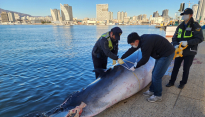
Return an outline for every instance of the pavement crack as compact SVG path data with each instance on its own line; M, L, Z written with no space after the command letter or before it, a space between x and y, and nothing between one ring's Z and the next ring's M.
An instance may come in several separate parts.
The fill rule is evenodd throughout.
M173 108L175 107L176 103L177 102L179 97L182 90L183 89L181 89L178 95L174 105Z

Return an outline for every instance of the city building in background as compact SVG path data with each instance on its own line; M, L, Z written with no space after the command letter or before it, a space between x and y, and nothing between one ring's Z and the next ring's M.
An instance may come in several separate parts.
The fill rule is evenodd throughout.
M137 18L138 21L142 20L142 15L138 15L138 20Z
M127 12L124 12L124 17L127 17Z
M142 19L142 21L147 21L147 15L145 14L143 14Z
M108 6L108 4L96 4L96 17L98 21L110 20L109 19Z
M15 20L19 20L20 18L19 14L14 13Z
M205 0L200 0L201 4L201 10L199 18L199 22L202 23L204 22L205 14Z
M196 21L197 12L198 8L198 4L194 4L192 7L193 13L193 19Z
M152 22L152 24L162 24L160 23L164 22L164 18L162 17L150 17L149 22Z
M120 17L121 19L121 14L119 10L117 13L117 20L121 20Z
M124 16L125 18L123 10L120 14L120 17L121 21L124 21Z
M164 18L164 22L167 22L167 24L170 20L170 18L168 14L169 10L167 9L166 9L162 11L162 17Z
M53 21L59 21L60 15L59 17L60 13L60 10L54 9L50 9L52 18L53 18Z
M6 12L2 12L1 15L2 23L7 22L9 22L8 14Z
M133 21L137 21L137 16L133 16L132 19Z
M9 23L10 22L15 22L15 17L13 12L8 12Z
M125 24L129 23L130 19L130 17L124 17L124 21L123 19L124 23L127 23Z
M157 11L153 13L153 17L159 17L159 15L158 11Z
M147 25L147 23L154 24L161 24L165 25L172 21L173 20L181 20L181 16L178 15L182 12L183 12L185 5L185 3L181 3L180 6L179 12L175 12L176 19L174 19L168 15L169 11L168 9L163 10L161 15L160 13L160 16L158 12L159 11L153 12L153 16L152 14L149 19L148 19L146 14L142 14L135 16L129 16L128 17L127 12L122 11L118 11L117 14L117 18L113 18L113 12L112 12L108 10L108 4L96 4L96 18L87 18L81 19L73 18L72 6L67 5L69 4L63 4L65 5L60 4L60 10L56 9L50 9L51 14L51 18L50 16L42 17L35 17L27 16L27 14L22 16L22 14L17 12L16 13L10 12L2 12L1 19L2 23L4 22L8 22L7 24L21 23L36 24L44 22L52 22L52 24L57 25L109 25ZM205 0L199 0L198 4L196 4L192 5L193 12L193 16L194 20L200 22L200 24L204 23L205 17Z
M109 10L109 20L113 20L113 12L110 12Z
M69 4L63 4L65 5L60 4L61 12L62 17L62 21L73 21L72 7L72 6L67 5Z
M168 11L170 10L166 9L162 11L162 17L164 17L168 16Z
M182 12L183 12L185 7L185 3L181 3L180 5L180 9L177 11Z
M201 11L203 2L203 0L199 0L198 4L198 8L196 18L196 20L199 20L201 15Z

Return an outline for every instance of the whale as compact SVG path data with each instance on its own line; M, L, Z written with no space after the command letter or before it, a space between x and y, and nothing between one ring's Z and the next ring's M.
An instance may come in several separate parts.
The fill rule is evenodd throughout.
M148 62L144 65L138 68L134 71L129 70L133 65L134 63L139 61L142 57L142 53L140 49L139 50L135 52L123 60L125 62L122 64L116 64L108 69L107 70L99 69L97 70L100 74L99 78L94 81L86 87L79 90L69 95L64 102L48 111L44 112L28 114L24 117L91 117L96 115L115 104L135 94L144 88L151 82L152 76L152 71L155 63L155 59L151 57L150 57Z

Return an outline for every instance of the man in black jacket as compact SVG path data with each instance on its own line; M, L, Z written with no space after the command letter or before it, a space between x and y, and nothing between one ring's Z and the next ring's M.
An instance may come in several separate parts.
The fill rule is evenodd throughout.
M179 89L183 89L184 85L187 83L189 72L191 66L195 56L197 53L198 44L202 42L204 39L203 40L203 35L201 27L196 21L195 23L192 17L193 13L192 9L188 8L187 9L186 8L182 14L181 12L182 17L184 21L178 26L172 39L173 45L177 48L179 47L179 43L182 43L182 46L188 46L187 48L183 50L183 57L179 57L175 59L174 67L172 72L171 79L167 85L166 86L166 87L170 87L173 86L176 80L177 75L182 62L183 61L184 61L183 72L183 76L179 86L178 87Z
M156 59L155 65L153 70L152 73L152 83L148 91L144 92L143 95L148 96L152 96L146 100L150 101L148 102L152 102L161 101L162 99L162 78L164 75L174 56L174 52L175 50L171 43L169 43L169 41L163 37L159 35L153 34L145 34L141 36L140 37L137 33L133 32L134 33L129 34L127 40L129 45L130 44L132 47L120 58L122 59L126 58L140 48L141 48L142 53L142 57L140 61L139 59L139 62L135 62L134 66L129 69L133 71L135 70L135 69L140 67L148 62L149 58L152 57Z
M96 69L106 69L107 67L107 60L109 56L112 60L113 58L113 64L117 63L116 62L116 60L121 61L123 60L117 58L119 57L117 56L118 52L118 42L120 39L120 35L122 34L122 30L118 27L115 27L111 29L112 30L103 34L102 35L98 40L93 48L92 53L92 58L95 70ZM99 74L97 71L95 71L96 79L98 78Z

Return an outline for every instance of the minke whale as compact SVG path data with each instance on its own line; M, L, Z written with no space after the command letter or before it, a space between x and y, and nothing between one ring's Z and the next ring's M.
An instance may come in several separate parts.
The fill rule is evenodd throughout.
M117 64L112 67L106 71L103 71L100 75L100 77L86 87L72 94L60 105L46 112L38 113L32 113L25 116L26 117L91 117L96 115L118 102L127 98L138 92L148 85L151 81L152 74L152 70L154 66L155 60L154 58L150 57L149 61L144 65L139 68L138 68L133 72L128 69L133 66L134 61L138 61L142 58L142 54L140 49L134 53L128 57L124 59L125 63L121 65Z

